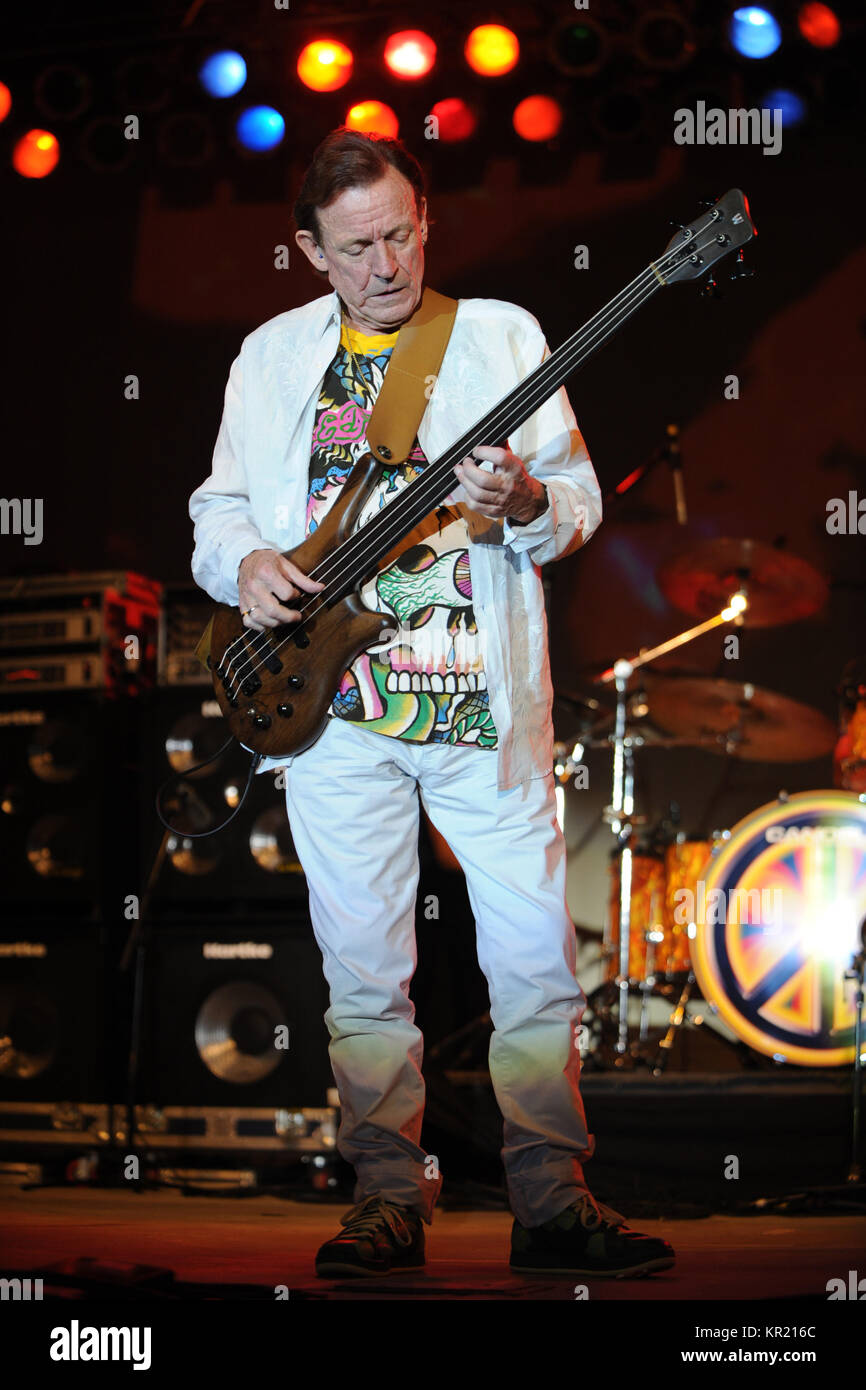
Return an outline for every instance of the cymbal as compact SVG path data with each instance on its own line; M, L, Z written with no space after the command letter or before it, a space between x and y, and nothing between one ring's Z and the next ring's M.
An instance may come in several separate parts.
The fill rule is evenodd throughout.
M717 538L701 542L662 564L657 580L663 593L680 610L702 619L709 618L727 606L731 597L742 585L748 598L748 606L743 615L744 626L757 628L792 622L809 617L822 607L827 598L828 586L823 576L803 559L766 544L746 539Z
M751 761L784 762L807 761L828 754L836 744L835 724L818 710L783 695L745 683L699 678L651 681L647 691L650 720L664 730L699 742L710 750ZM715 736L714 744L705 742L709 736Z

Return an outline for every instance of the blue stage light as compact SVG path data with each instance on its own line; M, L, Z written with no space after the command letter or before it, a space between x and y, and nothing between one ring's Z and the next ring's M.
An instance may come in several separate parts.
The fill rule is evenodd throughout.
M781 110L782 114L781 119L783 129L799 125L804 119L807 113L806 103L800 95L790 89L778 88L766 93L761 102L762 109L771 110Z
M774 16L767 10L760 7L748 6L736 10L732 15L729 28L730 40L735 50L743 56L752 59L760 59L769 56L779 48L782 38L780 26Z
M215 53L206 59L199 70L199 79L206 92L213 97L224 98L236 95L246 83L247 73L246 63L239 53L230 50Z
M285 132L285 122L280 113L270 106L258 106L248 108L240 114L236 126L237 138L245 148L257 151L271 150L282 142Z

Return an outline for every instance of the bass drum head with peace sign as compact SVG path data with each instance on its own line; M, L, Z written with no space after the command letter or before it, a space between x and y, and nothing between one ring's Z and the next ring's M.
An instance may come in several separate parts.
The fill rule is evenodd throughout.
M804 1066L838 1066L853 1063L855 980L844 978L860 945L860 927L866 916L866 795L837 791L815 791L783 797L756 810L732 828L730 838L709 863L703 884L697 884L692 962L699 985L714 1010L743 1041L763 1054Z

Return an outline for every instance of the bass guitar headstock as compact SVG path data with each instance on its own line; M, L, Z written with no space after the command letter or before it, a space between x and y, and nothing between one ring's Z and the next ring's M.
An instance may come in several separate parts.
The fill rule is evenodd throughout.
M715 265L733 252L738 252L737 270L731 274L733 279L752 273L742 266L742 247L758 234L751 217L747 198L740 189L732 189L714 203L708 203L703 213L688 225L679 227L658 260L650 263L650 268L664 284L702 279Z

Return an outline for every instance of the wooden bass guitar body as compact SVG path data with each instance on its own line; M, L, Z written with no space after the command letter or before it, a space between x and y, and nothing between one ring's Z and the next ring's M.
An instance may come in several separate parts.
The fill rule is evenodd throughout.
M340 680L357 655L396 629L394 616L365 608L355 587L341 594L338 574L330 575L339 562L329 557L355 532L359 515L380 480L382 465L371 453L360 457L317 529L298 546L283 553L306 575L329 580L323 596L303 594L285 604L304 611L303 623L279 625L259 633L245 626L239 608L217 604L213 620L210 663L216 697L233 735L243 744L264 755L280 756L297 754L315 742L327 722L328 710ZM375 556L369 572L377 572Z

